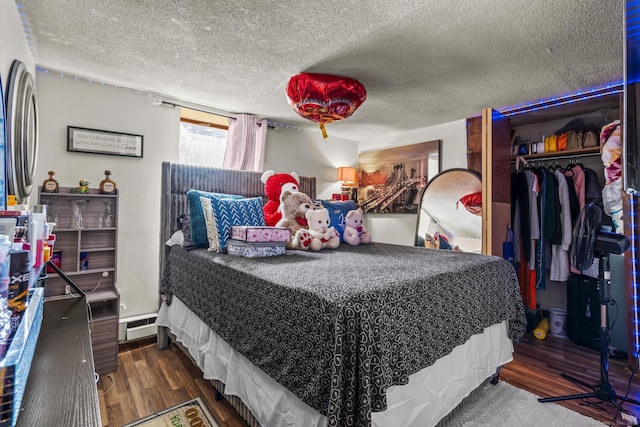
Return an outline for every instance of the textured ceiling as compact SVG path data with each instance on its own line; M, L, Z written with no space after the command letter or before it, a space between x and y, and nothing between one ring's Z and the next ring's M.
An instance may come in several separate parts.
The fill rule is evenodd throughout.
M478 115L484 107L505 107L623 80L623 0L400 0L392 2L379 0L284 0L280 1L232 0L26 0L17 2L32 40L34 58L37 66L107 83L152 92L228 112L248 113L303 128L317 129L317 125L296 115L288 105L284 91L289 77L303 71L344 75L360 80L367 89L367 100L350 118L327 126L328 134L362 142L375 136L433 125Z

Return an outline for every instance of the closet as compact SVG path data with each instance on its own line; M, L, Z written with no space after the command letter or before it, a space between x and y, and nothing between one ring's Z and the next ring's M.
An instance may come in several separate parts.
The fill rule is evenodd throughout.
M527 169L539 171L543 169L553 174L558 170L563 175L570 175L572 168L590 169L597 178L600 189L605 185L606 178L599 146L586 148L544 152L544 139L569 127L597 129L598 140L602 127L622 118L622 86L591 93L587 96L578 96L537 105L536 109L524 107L520 110L502 112L491 109L483 110L482 118L483 231L483 252L503 257L502 243L507 240L508 230L513 224L512 213L512 174ZM612 259L612 276L611 297L618 304L609 309L610 323L614 323L611 334L611 344L625 352L627 348L624 270L623 256L616 256L621 259ZM539 268L533 276L534 283L532 299L543 311L552 308L567 309L569 305L576 305L575 301L567 301L567 280L551 280L548 259L546 268ZM612 225L611 218L603 213L603 224ZM523 182L516 180L517 187ZM521 283L524 272L520 271ZM597 302L593 305L599 310ZM544 275L541 281L541 271Z

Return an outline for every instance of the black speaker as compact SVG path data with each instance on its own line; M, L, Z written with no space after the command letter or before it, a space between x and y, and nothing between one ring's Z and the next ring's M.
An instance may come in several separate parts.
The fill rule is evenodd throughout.
M596 349L600 349L600 309L598 285L598 279L583 275L571 274L567 282L567 317L566 322L567 336L577 344Z

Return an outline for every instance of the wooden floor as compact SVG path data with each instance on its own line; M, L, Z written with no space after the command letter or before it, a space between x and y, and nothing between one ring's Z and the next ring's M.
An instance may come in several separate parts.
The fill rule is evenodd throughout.
M527 334L520 343L515 345L514 361L504 366L500 374L500 379L510 384L528 391L541 397L563 396L590 393L595 390L574 383L563 378L562 373L567 374L589 385L596 385L601 378L600 367L600 351L577 345L568 339L549 336L543 340L538 340L531 334ZM624 397L629 389L628 398L640 401L640 377L634 374L630 387L628 387L631 371L627 366L627 359L609 358L608 378L616 395ZM609 425L625 425L619 417L613 422L617 409L611 403L594 405L582 399L557 402L557 403ZM627 402L622 405L623 409L632 413L640 419L640 406ZM598 399L587 399L592 402L602 402Z
M149 340L120 346L118 371L99 378L98 389L103 427L118 427L192 398L200 396L221 423L221 427L247 427L230 406L223 401L216 401L214 389L181 351L172 345L168 350L159 351L154 341ZM598 351L576 345L567 339L548 337L544 340L538 340L529 333L515 348L514 360L502 369L500 379L517 387L522 388L542 397L571 395L579 393L588 393L592 391L561 378L563 371L589 384L596 384L600 378L600 357ZM609 404L593 406L580 399L557 403L610 425L626 425L621 422L611 423L618 409ZM609 380L618 396L625 396L631 372L627 367L626 359L612 359L609 364ZM640 400L640 378L634 376L628 397ZM624 403L623 408L640 416L640 406Z
M223 400L215 401L215 390L208 381L203 379L201 373L184 353L174 346L162 351L158 350L155 340L144 340L140 342L120 345L117 371L101 377L97 383L101 416L103 427L120 427L124 424L128 423L196 397L201 397L220 423L221 427L246 427L246 425L232 408Z

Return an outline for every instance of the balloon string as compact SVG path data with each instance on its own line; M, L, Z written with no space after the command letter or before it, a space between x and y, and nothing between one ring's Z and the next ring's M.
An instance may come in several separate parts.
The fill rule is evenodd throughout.
M325 128L324 123L321 122L319 126L322 133L323 138L326 139L328 136Z

